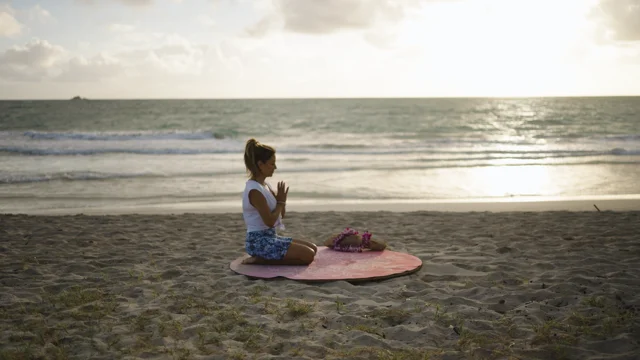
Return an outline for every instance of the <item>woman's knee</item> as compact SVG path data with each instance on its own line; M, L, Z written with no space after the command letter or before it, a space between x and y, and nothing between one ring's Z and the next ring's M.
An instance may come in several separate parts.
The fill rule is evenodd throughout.
M293 242L296 243L309 247L313 251L314 255L316 254L318 250L317 246L313 243L309 241L303 240L293 239Z
M308 247L312 247L315 245L312 242L304 240L296 239L292 239L293 243L295 243L307 246Z
M289 248L285 256L285 259L297 260L306 264L310 264L314 260L315 252L308 246L297 243L292 243Z
M307 246L305 246L305 248L302 253L301 256L301 260L306 263L309 264L314 261L315 253L313 249Z

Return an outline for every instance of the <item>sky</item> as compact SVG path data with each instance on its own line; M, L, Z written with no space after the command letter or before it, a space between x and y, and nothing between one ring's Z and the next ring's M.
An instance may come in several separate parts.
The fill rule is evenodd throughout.
M196 98L448 97L595 96L640 95L640 0L38 0L0 0L0 99L65 99L76 95L93 99Z

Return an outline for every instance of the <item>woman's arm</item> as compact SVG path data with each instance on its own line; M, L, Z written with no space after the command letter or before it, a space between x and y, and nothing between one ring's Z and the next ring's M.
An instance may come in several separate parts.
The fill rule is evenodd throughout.
M266 200L263 194L259 191L254 189L249 192L249 198L251 205L255 207L258 211L265 225L270 228L274 227L279 217L284 211L284 204L278 203L273 211L270 210Z
M283 219L285 218L286 210L286 204L283 204L283 206L282 210L281 215ZM269 188L269 190L274 197L276 197L276 195L274 191L272 190L270 186L268 186Z

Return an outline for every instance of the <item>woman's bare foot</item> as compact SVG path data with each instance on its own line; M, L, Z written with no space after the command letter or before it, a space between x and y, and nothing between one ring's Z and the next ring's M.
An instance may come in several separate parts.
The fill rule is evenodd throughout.
M314 260L306 261L302 259L288 259L274 260L266 259L258 257L250 257L243 260L241 264L252 265L307 265Z
M256 263L258 260L258 258L256 257L251 257L244 259L242 262L242 264L256 264Z
M380 242L373 240L371 240L370 243L370 250L373 251L382 251L386 249L387 245L385 242Z
M311 246L310 247L314 252L314 254L317 254L318 249L316 245L311 243L310 244Z
M277 265L282 263L282 260L271 260L258 257L250 256L252 257L247 258L242 261L242 264L253 265Z

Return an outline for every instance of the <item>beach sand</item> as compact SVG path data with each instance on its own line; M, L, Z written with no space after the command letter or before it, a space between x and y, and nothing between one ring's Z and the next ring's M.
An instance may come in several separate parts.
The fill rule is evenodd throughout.
M482 212L290 212L285 220L288 235L321 244L325 237L348 226L371 231L375 238L387 240L392 250L410 253L424 260L422 269L413 275L383 281L353 284L344 281L310 284L288 280L251 280L228 269L231 261L243 254L244 224L240 213L164 215L70 216L0 215L0 358L28 358L28 354L53 358L101 359L128 358L163 359L508 359L639 359L640 353L640 211L598 212L592 208L588 211Z

